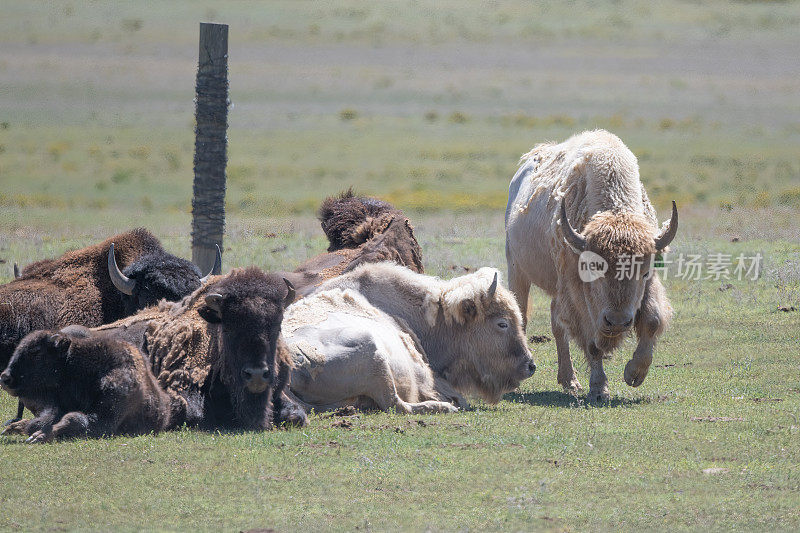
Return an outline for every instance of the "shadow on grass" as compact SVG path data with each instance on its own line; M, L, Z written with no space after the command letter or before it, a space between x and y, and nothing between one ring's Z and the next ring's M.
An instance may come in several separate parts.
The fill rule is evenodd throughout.
M530 405L548 407L586 407L590 406L614 408L623 406L627 406L650 403L650 398L639 398L633 399L616 396L612 397L610 401L594 403L587 401L586 395L576 396L559 391L541 391L539 392L515 392L504 394L504 399L513 403L522 403Z

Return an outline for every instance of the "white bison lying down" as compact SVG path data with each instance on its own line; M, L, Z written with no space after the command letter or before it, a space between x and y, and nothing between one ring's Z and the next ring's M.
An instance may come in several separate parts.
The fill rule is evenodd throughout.
M671 221L663 231L659 231L655 211L640 180L636 158L620 139L605 130L580 133L560 144L542 143L523 157L523 162L510 184L506 220L506 248L510 287L525 313L531 283L537 285L551 296L551 324L558 351L558 382L571 394L581 390L569 353L569 339L575 340L584 352L591 369L590 399L608 400L609 392L603 361L626 337L632 328L638 336L638 345L624 372L625 382L632 386L639 386L647 376L656 339L667 327L672 311L659 278L649 267L654 255L666 248L677 232L678 216L674 201ZM597 277L589 266L607 266L605 275Z
M498 283L498 271L488 268L447 281L417 273L391 262L363 265L322 285L315 294L290 306L286 312L282 329L296 366L292 374L291 391L309 406L321 410L347 405L387 409L392 407L401 412L452 411L455 405L467 405L461 395L476 395L493 404L533 374L535 366L523 334L519 309L511 293Z
M288 310L282 326L282 332L296 365L292 373L291 389L306 405L319 411L350 405L364 409L376 408L386 410L393 408L402 413L449 412L457 410L454 404L462 404L463 400L444 380L435 378L411 333L392 318L370 304L359 294L351 290L330 289L310 296L292 305Z

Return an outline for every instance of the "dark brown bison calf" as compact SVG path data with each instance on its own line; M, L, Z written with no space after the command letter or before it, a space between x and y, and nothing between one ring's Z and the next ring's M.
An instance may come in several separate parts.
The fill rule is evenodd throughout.
M44 330L33 332L24 338L15 351L6 370L0 374L0 386L10 394L19 397L36 416L31 420L20 420L9 425L3 433L28 435L27 443L40 443L58 439L85 437L95 438L117 434L139 434L167 430L182 423L186 415L186 402L179 397L170 395L160 389L156 380L145 365L145 361L139 350L129 343L91 332L83 327L71 326L59 332Z
M206 429L265 430L277 426L302 426L307 422L304 409L286 395L291 374L292 360L280 334L284 308L294 300L295 290L288 281L278 275L266 273L255 267L242 269L235 269L225 276L212 276L205 285L178 303L166 302L114 323L94 328L93 332L133 343L149 360L150 368L162 389L184 399L187 407L186 424Z

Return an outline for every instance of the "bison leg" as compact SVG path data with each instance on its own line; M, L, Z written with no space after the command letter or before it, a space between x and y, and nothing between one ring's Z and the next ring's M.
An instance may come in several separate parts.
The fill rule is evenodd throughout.
M19 419L17 420L13 420L8 422L3 430L0 434L5 435L27 435L27 431L28 424L32 421L29 419Z
M74 411L68 413L57 423L53 426L52 439L65 439L85 436L89 434L90 428L97 428L97 415L87 415L81 412ZM101 432L98 436L106 433Z
M16 418L10 419L4 423L4 426L8 426L21 420L24 412L24 405L21 399L18 403L18 406Z
M394 408L397 413L409 414L440 413L454 412L459 409L450 403L436 400L430 400L419 402L407 402L399 396L395 379L390 360L390 356L377 347L373 340L370 336L367 349L371 354L374 370L368 373L369 378L370 390L362 394L373 399L381 410L386 411ZM411 376L403 376L407 379L415 379Z
M557 380L567 393L575 395L583 389L577 379L574 367L570 357L569 344L569 339L566 331L557 318L557 312L556 299L551 300L551 328L555 339L558 357L558 367Z
M449 413L459 411L453 404L446 402L432 400L415 403L402 402L404 404L403 408L405 413L414 414L443 413Z
M523 321L522 325L523 333L526 329L527 323L527 310L529 294L531 284L525 275L521 270L514 262L507 248L507 256L509 279L509 288L514 295L519 306Z
M408 414L443 413L455 412L459 409L452 404L447 402L432 400L417 402L405 402L398 394L394 378L388 364L384 364L375 375L375 385L373 391L364 394L373 399L381 410L388 411L393 408L397 413Z
M50 442L55 439L73 437L85 435L88 424L88 419L85 414L77 412L69 412L57 423L51 427L41 429L32 433L26 442L34 444Z
M286 394L290 380L291 370L288 365L282 364L279 371L277 382L273 396L274 425L278 427L282 425L301 427L307 425L307 416L305 411L301 405Z
M607 377L604 371L602 357L597 353L590 353L588 358L590 366L590 389L588 399L593 402L604 402L610 400L610 394Z
M672 314L672 310L666 297L665 291L658 277L654 274L647 282L641 306L635 316L634 327L638 337L638 343L632 358L626 365L624 372L625 382L630 386L637 387L642 384L648 373L653 357L653 352L657 337L661 335L667 326Z
M66 439L80 437L96 438L113 435L119 424L119 417L116 413L110 412L104 416L95 413L87 414L82 412L74 411L66 414L52 428L50 439Z
M25 442L45 442L49 440L49 436L52 430L53 423L60 417L59 411L55 408L46 408L41 410L35 418L30 420L24 419L12 424L5 429L4 433L28 435L29 437Z
M37 433L42 433L47 434L52 430L52 425L60 416L57 409L51 407L42 409L36 417L32 419L22 419L10 424L3 430L2 434L15 434L32 436Z

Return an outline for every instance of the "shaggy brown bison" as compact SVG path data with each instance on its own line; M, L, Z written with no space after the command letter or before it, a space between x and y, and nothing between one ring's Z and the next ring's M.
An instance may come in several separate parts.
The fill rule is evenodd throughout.
M139 434L169 429L182 423L186 413L186 404L180 397L172 397L160 389L155 379L146 367L142 354L131 344L95 334L80 326L71 326L59 332L43 330L34 332L25 337L16 349L5 371L0 374L0 387L10 394L18 397L36 416L31 420L20 420L9 425L2 433L28 435L28 443L40 443L58 439L85 437L95 438L117 434Z
M279 335L284 307L294 300L295 292L290 283L279 275L265 273L254 267L244 269L235 269L225 276L212 277L205 285L178 303L163 302L158 306L112 324L97 327L93 331L135 344L149 359L150 368L162 389L185 399L187 403L186 423L209 429L221 428L259 430L282 424L303 425L307 419L303 409L284 395L289 381L292 362Z
M117 320L164 299L175 301L189 294L200 286L203 278L199 269L190 262L167 253L156 238L142 227L110 238L101 243L64 254L59 258L40 261L29 265L20 272L18 278L0 287L0 369L5 368L16 346L24 336L33 331L43 329L57 329L72 324L96 326ZM219 260L214 268L219 270Z
M322 204L318 213L322 228L329 240L328 252L309 259L292 272L284 274L297 288L297 296L306 296L324 281L349 271L361 264L390 261L403 265L418 273L423 273L421 249L414 235L413 228L403 213L389 204L375 198L356 196L351 189L335 197L329 197Z

